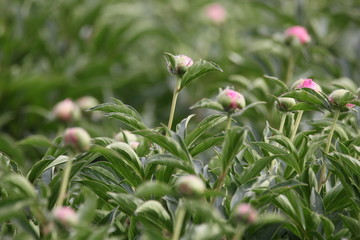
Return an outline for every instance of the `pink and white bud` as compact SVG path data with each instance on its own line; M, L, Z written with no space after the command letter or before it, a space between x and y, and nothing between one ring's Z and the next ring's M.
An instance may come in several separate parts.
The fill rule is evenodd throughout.
M84 96L80 98L76 101L76 102L79 107L83 110L85 111L86 110L93 107L97 106L99 103L96 98L95 98L91 96Z
M292 86L291 89L292 89L309 88L315 90L313 91L321 92L322 90L320 86L311 79L299 79L301 80L297 80Z
M227 13L224 7L220 4L219 4L216 3L208 5L205 9L205 13L206 17L216 24L221 24L225 22Z
M72 225L76 224L78 221L78 216L77 214L72 208L68 207L58 207L53 210L53 215L54 219L65 226Z
M53 114L54 114L56 118L60 119L61 121L68 122L75 120L80 118L81 113L79 107L70 99L68 98L56 104L53 110Z
M202 196L206 189L204 182L197 176L195 175L185 175L187 176L182 176L178 179L176 184L177 188L177 190L182 196L187 197L197 197Z
M307 28L305 28L301 26L294 26L287 29L284 34L286 38L294 38L298 40L301 44L306 44L310 42L311 40L311 38L306 29Z
M177 55L175 56L174 57L175 61L175 65L174 69L171 65L168 65L168 68L169 72L180 77L181 77L185 74L189 67L193 65L193 60L189 57L185 55Z
M116 141L128 143L128 144L132 142L137 142L138 140L136 135L127 130L123 130L116 134L114 138Z
M244 223L246 224L255 222L257 220L258 214L257 212L250 204L246 203L240 203L235 209L235 211L233 215L235 220L239 222Z
M233 112L237 109L243 109L245 106L246 105L244 96L238 92L230 89L224 89L217 97L217 102L221 104L224 110L229 112Z
M136 150L140 143L136 141L133 141L129 143L129 146L134 150Z
M355 105L349 102L355 100L356 98L356 97L353 93L348 90L343 89L340 89L333 91L329 96L328 98L331 103L333 108L341 111L344 112L348 111L355 107ZM349 101L344 103L343 104L343 100L342 100L345 96L348 100Z
M66 146L69 146L78 151L86 151L90 149L91 141L91 139L89 135L83 128L77 127L72 127L74 128L69 128L65 130L64 137L64 142Z

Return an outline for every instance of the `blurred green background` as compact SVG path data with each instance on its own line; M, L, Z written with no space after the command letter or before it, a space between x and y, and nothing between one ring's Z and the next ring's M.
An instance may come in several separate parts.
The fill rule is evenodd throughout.
M289 27L296 25L306 26L313 41L298 51L293 80L303 77L311 77L321 85L326 93L340 85L353 91L360 85L360 0L337 1L333 0L287 0L231 0L218 2L226 9L226 19L220 23L213 22L205 13L211 1L140 0L59 0L55 1L41 0L0 0L0 125L1 131L0 150L6 152L15 147L13 142L33 134L44 134L53 138L59 130L59 123L52 119L51 112L54 105L65 98L77 99L86 95L94 96L101 102L109 102L113 96L136 108L144 117L146 123L151 127L167 122L174 80L167 72L163 52L188 55L196 61L200 58L215 62L223 68L224 72L212 72L190 86L180 94L175 122L196 111L190 111L189 107L202 98L211 98L217 96L218 88L232 86L245 95L247 102L266 101L268 105L261 105L243 115L239 121L244 124L249 124L261 132L266 120L275 126L279 122L278 114L273 110L273 99L269 94L278 95L282 93L274 84L263 78L265 74L285 79L290 49L284 43L282 33ZM93 123L84 121L77 123L91 130L92 136L112 135L120 126L110 121ZM199 118L208 114L203 110L196 110Z

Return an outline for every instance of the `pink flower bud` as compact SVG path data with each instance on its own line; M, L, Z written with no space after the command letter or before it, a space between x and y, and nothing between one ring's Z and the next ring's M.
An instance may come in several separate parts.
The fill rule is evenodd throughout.
M133 141L129 143L130 147L135 150L136 150L140 143L135 141Z
M62 121L67 122L78 119L80 116L81 115L80 110L78 107L71 99L68 98L56 104L53 110L53 114L59 119Z
M344 112L348 111L355 107L355 105L349 102L354 100L356 99L355 95L348 90L343 89L339 89L334 91L329 95L329 97L328 98L331 103L333 108L341 111ZM345 102L343 102L343 98L346 97L348 101L347 103Z
M79 98L76 102L78 105L82 110L86 110L90 108L98 105L99 104L96 98L95 98L91 96L86 96Z
M206 188L204 183L203 182L198 176L192 175L188 175L184 176L181 176L178 180L176 184L177 186L177 190L182 196L187 197L197 197L201 196L204 192Z
M68 207L58 207L53 210L53 218L62 224L67 226L70 225L76 224L78 221L78 216L74 210L72 208Z
M73 127L75 128L70 128L66 129L64 136L64 141L65 145L70 146L75 150L80 151L86 151L90 149L91 141L91 139L88 133L82 128L78 127Z
M311 79L301 79L297 81L292 85L291 89L308 88L315 90L313 91L321 92L322 90L320 86Z
M220 4L219 4L216 3L208 5L205 9L205 13L206 17L216 24L222 24L226 19L226 11L224 7Z
M175 61L175 68L172 68L171 64L170 66L169 64L168 68L171 74L177 75L180 77L182 77L188 69L189 67L193 65L193 60L189 57L185 55L176 55L175 57L174 55Z
M224 110L229 112L233 112L237 109L243 109L245 106L246 105L245 100L242 94L240 94L240 93L230 89L225 89L218 95L217 100L223 107Z
M256 221L258 213L257 212L250 204L246 203L242 203L238 205L235 210L234 215L235 220L242 223L252 223Z
M284 33L286 38L290 38L293 37L299 40L300 43L303 44L309 43L311 40L311 38L306 29L307 28L305 28L301 26L295 26L288 28Z

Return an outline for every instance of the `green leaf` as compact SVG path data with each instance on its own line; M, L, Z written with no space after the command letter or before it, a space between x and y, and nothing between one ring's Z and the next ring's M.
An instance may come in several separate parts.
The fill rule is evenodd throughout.
M254 142L251 144L253 144L260 147L270 153L279 155L280 160L281 159L290 166L294 169L300 174L302 171L301 167L299 166L298 162L295 157L283 149L272 145L268 143L262 142Z
M164 136L154 131L150 130L139 130L141 131L136 131L135 133L144 137L157 144L172 154L186 161L191 162L190 157L188 153L187 154L187 149L182 148L180 144L174 139L170 137L166 136Z
M152 227L160 228L169 230L171 233L172 229L172 224L171 219L169 214L161 204L157 201L153 200L149 200L140 205L136 210L135 213L136 218L138 219L145 225Z
M172 69L175 69L176 65L175 56L172 54L165 52L164 51L164 56L168 66L171 66Z
M96 145L92 147L91 151L94 152L102 154L109 162L111 162L118 174L124 178L125 178L126 182L132 186L135 187L139 185L141 183L142 179L142 174L133 163L132 161L130 162L128 158L116 151L116 150L106 147L96 146Z
M0 186L2 186L6 188L11 188L15 194L15 190L20 191L23 196L28 196L26 197L34 198L36 197L36 193L34 188L32 184L28 181L28 179L20 175L16 174L10 174L1 178ZM8 192L9 195L12 195L12 192Z
M331 220L326 217L322 215L320 215L320 218L323 225L326 236L327 239L331 239L331 237L335 230L335 226L334 225L331 221Z
M264 75L265 80L272 80L270 81L281 87L282 90L287 91L289 90L286 84L281 80L277 78L272 76Z
M190 83L197 79L199 77L208 72L215 70L221 71L222 73L222 69L216 64L215 63L206 61L201 59L193 64L193 65L189 67L185 74L182 76L181 81L180 90Z
M351 234L352 234L351 239L359 239L360 235L360 221L350 217L340 214L342 220L346 227L350 230Z
M344 209L348 206L350 205L350 203L347 198L342 197L347 194L346 193L344 187L340 183L338 184L332 188L327 190L326 194L323 199L324 205L327 213L335 212L339 210Z
M112 200L109 201L116 203L118 208L123 212L128 215L130 216L134 214L135 211L143 202L144 201L139 198L129 194L119 193L115 193L111 192L109 193L108 193Z
M69 157L68 157L64 155L61 155L55 159L54 158L50 156L46 157L33 165L28 174L27 177L31 183L33 183L37 180L39 176L45 172L47 170L53 167L66 162L69 160Z
M184 140L187 135L187 130L189 121L196 115L194 114L189 115L187 118L186 118L181 121L177 126L176 129L176 133Z
M211 109L219 111L224 112L224 110L221 104L216 101L211 100L211 99L204 98L202 99L190 107L190 109L202 108Z
M272 162L272 160L278 157L280 155L274 155L272 156L264 157L257 160L248 167L244 169L244 170L240 175L238 179L243 184L253 179L258 176L258 175L268 164Z
M26 138L21 140L22 141L17 142L18 145L28 145L36 147L40 146L41 147L49 147L53 146L51 140L46 137L42 135L33 135Z
M294 106L289 109L289 111L318 111L323 112L321 111L323 110L315 105L305 102L299 102L294 105Z
M243 147L245 139L247 134L247 130L244 129L239 127L232 127L226 131L225 140L223 145L222 156L221 155L222 166L223 170L227 169L228 167L233 161L240 150L241 147Z
M14 218L18 217L22 215L24 211L24 208L28 207L32 204L34 200L29 199L21 197L14 198L10 198L2 199L0 202L0 222L3 223L8 220Z
M146 199L153 198L151 197L157 198L161 197L165 195L171 194L172 192L170 188L167 184L160 182L156 182L150 181L152 182L145 182L140 185L137 189L135 195L135 196Z
M147 159L145 164L148 165L154 165L152 164L159 165L163 165L169 167L181 169L189 173L194 174L195 172L191 164L179 158L172 155L160 154L156 154L158 155L153 155L151 156Z
M147 128L142 122L130 115L122 113L108 113L110 114L105 114L106 117L111 118L117 119L126 124L130 127L134 129L134 130L138 130L147 129Z
M219 144L224 140L224 136L217 136L219 137L214 136L203 140L199 143L194 146L190 149L190 154L194 157L203 152L211 147L212 147Z
M226 116L218 114L219 115L211 115L206 118L199 123L194 130L193 130L189 133L185 139L185 142L187 146L190 146L200 137L207 131L219 124L225 121L227 118Z

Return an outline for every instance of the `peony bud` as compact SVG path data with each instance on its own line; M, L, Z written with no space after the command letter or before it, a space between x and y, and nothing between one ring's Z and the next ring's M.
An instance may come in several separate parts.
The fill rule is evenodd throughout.
M180 77L182 77L188 69L189 67L193 65L193 60L189 57L185 55L176 55L175 57L174 55L175 61L175 68L174 68L170 65L168 65L168 68L169 72Z
M230 89L225 89L218 95L217 100L223 107L224 110L229 112L233 112L237 109L243 109L245 106L246 105L245 100L242 94L240 94L240 93Z
M348 90L343 89L339 89L334 91L329 95L329 97L328 98L334 108L344 112L348 111L354 107L355 107L355 105L348 102L355 100L355 95Z
M203 182L198 176L192 175L185 175L187 176L182 176L178 179L176 184L177 188L177 190L182 196L187 197L197 197L201 196L204 192L206 188Z
M91 141L91 139L88 133L82 128L78 127L73 127L75 128L70 128L66 129L64 136L64 141L65 145L70 146L75 150L82 151L86 151L90 149Z
M295 99L291 98L283 97L278 98L278 101L275 102L275 105L278 110L284 112L290 111L290 110L296 103Z
M292 89L309 88L315 90L313 91L321 92L322 90L320 86L311 79L299 79L301 80L297 80L292 86L291 89Z
M78 216L74 210L72 208L68 207L58 207L53 210L53 216L55 220L66 226L76 224L78 221Z
M136 150L140 143L135 141L131 141L133 142L129 142L129 146L134 150Z
M95 98L91 96L86 96L79 98L76 102L81 109L85 111L86 110L90 108L98 105L99 104L96 98Z
M67 122L74 120L79 119L81 115L81 113L79 107L70 99L68 98L56 104L53 110L53 114L59 119L62 121Z
M129 131L127 130L123 130L125 131L120 131L119 133L114 136L116 137L114 137L116 141L123 142L127 143L136 142L138 141L137 136L133 134Z
M301 26L294 26L287 29L284 34L287 39L288 40L292 38L297 40L302 44L306 44L310 42L311 40L311 38L306 29L307 28L305 28Z
M224 7L220 4L218 4L214 3L216 4L211 4L206 7L205 9L205 13L206 17L216 24L222 24L226 19L226 11Z
M249 204L247 203L241 203L235 208L235 212L233 214L234 220L238 222L244 223L246 224L255 222L257 219L258 212Z

